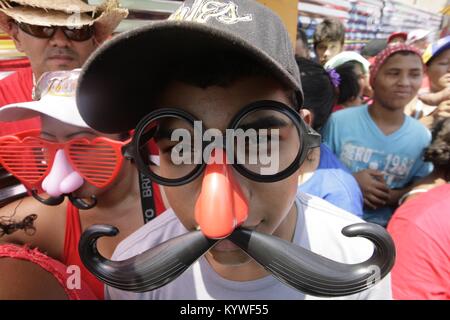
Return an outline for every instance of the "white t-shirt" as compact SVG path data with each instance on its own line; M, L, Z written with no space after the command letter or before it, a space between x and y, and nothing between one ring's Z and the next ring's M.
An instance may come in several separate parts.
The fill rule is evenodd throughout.
M203 256L175 280L161 288L148 292L141 293L127 292L106 286L106 299L168 300L207 300L211 299L224 300L284 300L323 299L302 293L282 283L272 276L268 276L257 280L244 282L232 281L223 278L214 271ZM348 238L342 235L341 231L345 226L363 221L351 214L319 198L298 192L296 202L298 214L296 229L293 242L318 254L339 262L350 264L363 262L373 254L373 246L370 241L360 238ZM141 253L167 240L183 234L187 231L171 209L139 229L119 244L113 255L112 260L124 260ZM390 274L372 288L361 293L336 299L392 299Z

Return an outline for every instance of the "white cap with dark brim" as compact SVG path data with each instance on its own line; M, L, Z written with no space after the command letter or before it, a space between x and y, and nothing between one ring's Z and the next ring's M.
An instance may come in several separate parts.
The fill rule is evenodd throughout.
M76 69L71 71L62 71L45 73L37 83L36 87L46 89L39 93L41 99L37 101L10 104L0 108L0 122L10 122L22 120L44 115L55 119L65 124L83 128L90 128L81 117L76 104L75 95L77 82L80 70Z

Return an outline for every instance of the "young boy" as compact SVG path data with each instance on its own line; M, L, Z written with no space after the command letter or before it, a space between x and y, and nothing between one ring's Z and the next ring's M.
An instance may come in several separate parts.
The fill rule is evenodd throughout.
M312 132L304 132L303 140L299 141L288 114L297 114L302 98L299 72L287 32L278 17L265 7L251 0L217 1L189 0L168 21L158 22L116 38L95 56L86 67L78 92L79 109L85 120L96 128L106 132L133 128L140 119L150 112L171 112L171 119L150 124L144 134L154 131L160 150L159 164L149 164L148 171L171 178L179 178L189 172L187 164L175 164L170 155L176 148L166 135L178 127L188 128L190 118L201 120L204 128L218 128L220 133L231 127L279 130L277 137L270 137L278 141L281 171L292 161L296 172L267 183L255 181L254 175L248 173L255 167L215 163L207 164L201 174L190 174L191 179L167 188L166 193L172 209L125 240L115 252L112 260L123 260L137 255L165 241L198 229L213 238L225 238L237 224L272 239L284 238L291 247L299 246L342 263L358 263L367 259L373 251L373 245L362 239L350 239L341 235L342 227L361 221L358 218L320 199L296 192L302 159L285 162L304 143L306 149L317 145L307 144ZM156 290L138 293L123 291L107 286L107 297L114 299L302 299L311 297L278 281L234 243L226 239L220 241L174 281ZM372 288L362 293L346 296L351 299L391 299L389 276ZM224 234L218 234L212 226L220 228L231 222L237 222ZM242 217L236 210L248 206ZM229 208L225 213L233 215L222 218L223 207ZM242 119L242 111L248 111L246 121ZM217 160L215 151L206 155ZM137 276L138 282L146 282L145 278ZM279 106L283 114L275 112Z
M420 55L415 48L402 44L389 47L379 54L372 68L370 81L374 91L374 103L370 106L365 105L333 114L323 131L324 141L340 159L354 174L363 192L365 205L364 220L386 226L401 196L411 189L410 184L418 178L426 176L431 170L431 166L422 160L423 150L429 145L431 138L429 131L419 122L404 114L405 107L416 95L421 85L424 69Z
M344 50L345 36L345 27L339 20L335 19L324 19L317 27L313 36L314 48L317 58L317 62L324 65L332 58Z

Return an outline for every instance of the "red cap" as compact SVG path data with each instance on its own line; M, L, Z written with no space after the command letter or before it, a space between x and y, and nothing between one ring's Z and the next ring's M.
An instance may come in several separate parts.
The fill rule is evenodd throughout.
M398 44L390 45L376 56L375 60L372 64L370 70L370 85L373 87L377 75L380 69L387 59L396 53L401 52L410 52L417 55L422 62L422 56L418 49L409 45L400 43Z
M387 41L388 44L391 43L392 40L397 37L401 37L406 43L406 41L408 37L408 33L404 32L393 32L389 37Z

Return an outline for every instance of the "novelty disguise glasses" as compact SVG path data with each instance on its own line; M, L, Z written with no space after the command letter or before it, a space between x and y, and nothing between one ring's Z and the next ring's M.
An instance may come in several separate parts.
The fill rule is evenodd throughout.
M300 168L309 150L320 145L320 135L309 129L295 110L280 102L267 100L253 103L245 107L228 124L224 138L221 129L204 129L201 123L188 113L181 110L172 108L156 110L144 118L137 126L132 143L123 149L126 158L133 159L140 171L161 185L170 186L178 186L189 183L204 173L201 193L196 201L195 214L196 221L205 236L212 239L220 239L228 236L247 219L248 209L247 201L239 185L235 180L232 168L248 179L260 182L275 182L287 178ZM149 149L156 145L159 151L158 155L149 155Z
M85 181L98 188L104 188L113 182L117 176L121 168L123 160L121 149L125 142L116 141L103 137L98 137L94 139L78 138L62 143L52 142L38 137L36 132L26 132L21 134L0 137L0 162L2 166L20 180L31 192L36 199L45 204L52 205L60 204L64 199L64 194L68 194L74 204L81 209L89 209L95 205L96 197L92 196L93 204L86 204L80 199L76 200L69 194L79 188ZM52 198L44 199L39 196L37 192L45 190ZM54 176L60 176L55 183L51 181Z
M125 148L125 156L135 161L139 170L161 185L176 186L187 184L201 175L207 165L214 161L221 161L234 167L237 172L249 179L260 182L274 182L282 180L290 176L299 169L309 151L313 148L320 146L321 139L320 135L306 125L297 112L288 106L280 102L268 100L253 103L247 106L232 119L227 128L225 138L218 129L204 130L203 126L190 114L178 109L162 109L154 111L147 116L138 124L131 145ZM151 145L158 146L160 156L150 156L148 151ZM226 157L217 159L216 152L221 152L226 150Z
M40 138L38 129L8 136L0 137L0 163L29 189L33 197L46 205L57 205L63 202L66 195L77 208L85 210L92 208L96 203L96 196L91 196L91 203L87 203L83 199L75 197L72 193L79 188L86 182L98 188L105 188L115 179L120 170L123 160L121 149L125 143L103 137L91 138L78 138L62 143L57 143ZM75 97L80 69L68 71L45 72L37 83L33 90L33 99L36 101L7 105L0 110L0 121L16 121L39 115L46 116L61 122L61 124L76 127L81 129L90 129L80 116L76 104ZM38 194L44 190L50 197L46 199L41 198Z
M175 109L163 109L152 112L138 124L131 144L122 148L126 157L134 160L140 170L162 185L177 186L189 183L203 173L201 190L194 209L195 218L200 228L164 242L144 252L123 261L112 261L103 257L97 250L97 241L100 237L117 235L117 228L106 225L93 225L84 232L79 243L80 256L87 269L107 285L123 290L141 292L154 290L173 281L219 241L225 237L237 245L275 277L296 289L315 296L330 297L349 295L368 289L388 274L394 264L395 250L392 240L383 227L365 223L352 225L343 229L343 235L350 237L363 237L372 241L375 246L373 256L366 261L356 264L344 264L328 259L278 237L239 227L247 219L248 209L247 201L234 177L231 167L245 177L256 181L269 183L285 179L299 169L310 149L320 145L320 136L307 126L296 111L280 102L272 101L260 101L246 107L229 123L225 140L220 130L204 130L191 114ZM154 143L158 146L159 156L149 154L149 146Z

